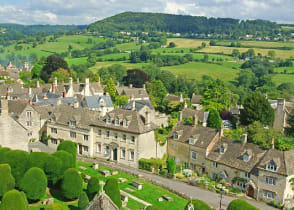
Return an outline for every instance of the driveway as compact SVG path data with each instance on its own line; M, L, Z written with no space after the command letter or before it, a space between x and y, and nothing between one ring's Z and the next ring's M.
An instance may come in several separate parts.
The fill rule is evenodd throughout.
M123 165L118 164L99 159L95 159L80 157L78 157L78 161L79 160L92 163L97 163L106 167L134 175L146 180L147 182L151 182L162 187L167 189L179 195L181 194L185 197L191 198L195 198L203 201L214 207L216 209L220 209L220 194L215 193L193 186L187 184L183 182L166 178L147 172L143 170L137 169ZM251 204L263 210L275 210L276 208L271 207L264 203L253 200L246 200ZM237 198L224 195L222 197L222 209L226 209L229 203Z

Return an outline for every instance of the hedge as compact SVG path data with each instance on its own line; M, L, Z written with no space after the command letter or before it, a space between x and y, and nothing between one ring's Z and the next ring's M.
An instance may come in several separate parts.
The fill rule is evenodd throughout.
M77 148L77 144L71 141L64 141L62 142L58 145L57 150L58 151L62 150L67 152L71 154L73 158L73 167L77 166L76 165Z
M116 205L119 208L121 208L122 204L121 202L121 198L119 186L117 180L118 179L113 178L109 178L106 182L104 189L106 194L107 194Z
M236 199L232 201L231 202L227 208L227 210L258 210L260 209L253 206L246 201L242 199Z
M68 207L63 205L59 203L55 203L50 205L49 205L44 209L47 210L69 210L69 208Z
M14 189L15 185L15 180L11 173L11 169L9 165L7 164L0 164L0 198L7 192L13 189Z
M82 191L79 198L78 203L78 207L82 210L83 210L88 206L89 202L89 200L87 194L83 191Z
M192 202L194 209L195 210L212 210L210 206L206 203L203 201L197 199L193 199ZM192 201L189 201L186 206L187 207L191 202Z
M169 158L167 161L167 165L168 173L173 174L177 173L176 172L176 163L174 159L173 158Z
M87 187L87 194L89 199L92 200L95 196L100 191L101 187L99 182L99 178L96 176L92 176L89 181Z
M62 189L63 196L68 199L71 200L75 199L79 197L82 190L83 185L83 181L77 170L73 168L70 168L65 171L64 176L62 183L61 189Z
M148 210L164 210L164 209L158 206L149 206L145 209Z
M26 194L27 198L34 201L39 200L45 195L47 186L47 178L43 170L37 167L32 167L26 172L21 182L20 187Z
M75 168L74 165L74 163L73 158L71 154L65 151L58 151L52 154L52 155L58 158L62 161L61 173L63 173L69 168Z
M5 161L6 153L10 151L10 149L8 148L4 148L6 147L2 148L1 146L0 151L0 164L5 163Z
M139 161L139 168L144 170L151 171L152 171L152 168L158 169L162 169L163 168L165 164L164 160L160 159L150 158L152 159L147 159L141 158Z
M28 204L24 193L16 190L12 190L7 192L6 192L3 197L0 206L0 210L28 210Z
M44 170L47 176L47 180L52 184L56 184L59 180L61 180L63 176L62 169L62 160L55 156L51 155L49 155L46 162L45 167L44 165Z
M42 152L32 152L31 154L30 152L29 159L29 168L36 167L41 168L39 169L45 170L45 167L49 154Z

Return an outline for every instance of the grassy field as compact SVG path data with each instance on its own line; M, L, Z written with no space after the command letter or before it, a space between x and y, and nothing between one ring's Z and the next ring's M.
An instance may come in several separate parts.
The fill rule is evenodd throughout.
M196 48L200 46L201 46L202 42L205 42L207 46L208 44L209 46L209 40L193 39L177 38L171 38L167 40L167 46L170 42L174 42L176 44L176 48Z
M287 42L269 41L238 41L241 45L246 46L258 47L265 48L285 47L293 47L294 49L294 42ZM217 41L217 45L218 44L227 46L231 44L232 41Z
M142 68L144 65L148 65L148 63L135 63L137 64L130 63L126 61L106 61L108 62L104 61L106 62L97 62L95 66L91 67L90 68L91 71L96 72L101 68L103 67L107 67L112 65L115 64L119 64L124 66L128 69L133 69L137 68L142 69Z
M277 83L275 84L278 85L282 83L294 83L294 74L275 74L273 77L273 82Z
M216 79L217 78L218 78L225 81L235 80L236 76L239 71L237 63L229 62L223 64L223 65L204 63L193 62L185 64L174 66L166 67L162 67L162 69L165 69L170 71L176 75L180 75L185 76L185 77L190 79L201 80L202 76L204 75L208 75ZM237 69L232 69L235 68Z
M283 73L285 69L287 72L288 73L294 73L294 66L292 67L278 67L273 70L276 72L281 73L282 72Z

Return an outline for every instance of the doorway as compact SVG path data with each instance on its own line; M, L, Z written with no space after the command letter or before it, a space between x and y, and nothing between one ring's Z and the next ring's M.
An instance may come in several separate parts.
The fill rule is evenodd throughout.
M250 184L248 187L248 191L247 195L250 197L254 198L254 189Z
M82 150L83 148L81 144L79 144L79 154L82 155Z
M113 151L113 160L116 161L117 161L117 148L114 148Z

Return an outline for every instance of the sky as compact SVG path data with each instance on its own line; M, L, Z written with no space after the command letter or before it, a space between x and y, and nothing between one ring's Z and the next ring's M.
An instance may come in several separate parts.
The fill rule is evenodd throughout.
M153 12L199 16L216 17L227 17L241 19L262 19L269 20L281 23L294 23L294 0L0 0L0 23L7 23L30 24L72 24L76 25L85 24L89 24L96 21L125 11L144 12Z

